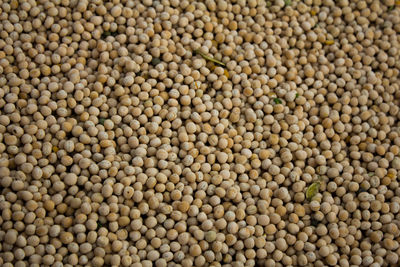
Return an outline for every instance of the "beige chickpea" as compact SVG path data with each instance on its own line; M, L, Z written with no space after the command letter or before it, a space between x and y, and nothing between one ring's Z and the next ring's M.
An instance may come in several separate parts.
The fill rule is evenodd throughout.
M68 1L41 2L12 0L1 4L2 27L0 43L0 184L1 232L0 263L5 266L24 266L28 257L30 264L114 266L222 266L295 265L301 266L396 265L399 257L397 214L400 209L398 182L400 167L399 106L399 22L398 9L394 0L374 1L368 5L365 1L261 1L251 0L194 2L185 0L119 2L78 1L73 8ZM311 199L307 193L308 186L317 181L321 184Z

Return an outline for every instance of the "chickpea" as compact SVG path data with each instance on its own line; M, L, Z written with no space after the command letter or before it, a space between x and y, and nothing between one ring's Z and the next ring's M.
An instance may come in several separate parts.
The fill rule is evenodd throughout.
M298 1L214 0L200 1L174 0L112 1L74 1L11 1L1 3L0 60L0 226L0 266L26 266L26 257L32 265L43 265L144 266L305 266L396 265L399 257L399 230L396 221L400 207L398 180L400 171L399 102L400 49L398 39L400 21L396 1Z

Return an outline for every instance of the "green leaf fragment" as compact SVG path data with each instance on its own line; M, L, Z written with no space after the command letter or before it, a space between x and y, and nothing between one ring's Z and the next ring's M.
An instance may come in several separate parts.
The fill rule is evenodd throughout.
M161 61L161 59L159 58L153 58L151 62L152 65L154 66L158 65Z
M105 38L111 35L111 32L109 31L105 31L104 33L103 31L102 38Z
M109 31L104 31L102 34L102 39L104 39L109 36L114 36L114 37L118 35L118 32L116 31L113 32Z
M306 198L310 201L312 200L314 196L318 193L320 185L320 182L315 182L309 186L306 192Z
M104 118L100 118L99 121L100 124L104 125L104 123L106 119Z
M196 51L195 49L195 53L199 54L200 55L206 60L210 61L222 66L224 66L226 65L222 62L209 56L208 56L200 51L198 48Z
M297 99L299 96L298 92L297 94L296 92L295 98Z
M293 3L292 2L291 0L285 0L284 3L285 1L285 6L289 6Z
M363 192L367 192L369 191L363 188L361 186L358 191L355 193L359 194Z
M279 98L274 98L275 105L276 104L282 104L282 100Z
M311 220L311 225L315 227L317 227L319 223L319 221L317 219L313 218Z

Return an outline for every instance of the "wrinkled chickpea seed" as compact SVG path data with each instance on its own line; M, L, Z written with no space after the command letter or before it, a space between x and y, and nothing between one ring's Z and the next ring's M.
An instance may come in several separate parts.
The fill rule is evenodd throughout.
M181 0L0 0L0 267L45 266L158 266L234 266L398 266L400 251L400 6L396 0L207 0L203 1ZM306 199L306 190L317 181L319 186Z

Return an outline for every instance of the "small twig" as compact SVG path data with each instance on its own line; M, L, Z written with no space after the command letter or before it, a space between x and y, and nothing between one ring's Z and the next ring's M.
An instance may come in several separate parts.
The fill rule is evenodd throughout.
M224 63L209 56L208 56L200 51L198 48L197 50L195 50L196 53L200 55L205 59L207 60L223 66L225 66L225 64Z

